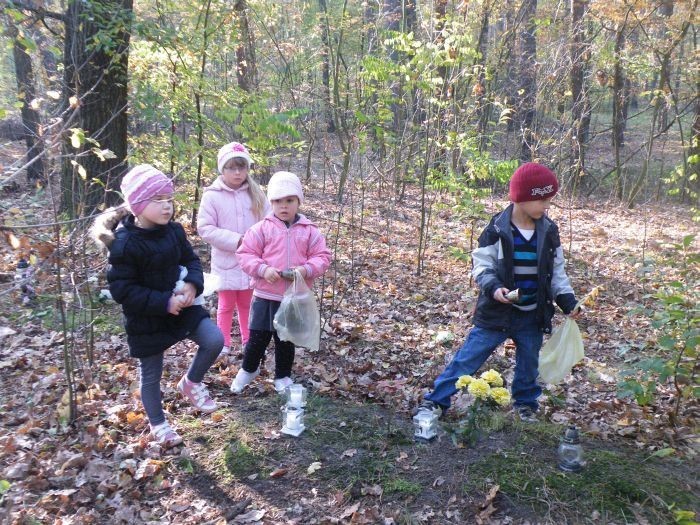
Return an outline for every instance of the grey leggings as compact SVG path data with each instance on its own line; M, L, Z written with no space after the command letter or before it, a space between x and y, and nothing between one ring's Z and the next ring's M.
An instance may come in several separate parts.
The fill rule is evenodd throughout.
M205 318L199 324L195 330L189 334L188 338L198 344L198 349L187 373L187 378L193 382L201 382L205 374L215 361L223 346L223 335L212 319ZM139 358L140 364L140 392L143 405L151 425L155 426L165 421L165 416L162 408L160 382L162 377L164 353L160 353L146 358Z

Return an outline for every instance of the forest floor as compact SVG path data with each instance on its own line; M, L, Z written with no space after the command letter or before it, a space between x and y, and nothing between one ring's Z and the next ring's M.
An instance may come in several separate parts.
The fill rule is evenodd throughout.
M595 303L578 322L585 340L585 358L561 385L546 387L539 424L523 424L504 411L497 429L483 433L473 446L466 446L456 434L464 399L443 420L436 440L426 444L414 442L410 412L466 336L476 293L467 264L456 255L470 251L486 221L465 219L449 201L434 209L422 272L417 276L419 197L409 192L403 204L390 208L383 199L368 195L361 209L345 208L341 217L332 196L310 188L303 208L326 234L336 261L317 288L325 321L320 351L298 350L293 377L310 390L305 432L296 438L280 434L282 400L274 393L268 373L235 398L227 389L240 363L240 348L230 366L218 365L205 379L222 407L211 416L197 417L176 394L175 384L185 371L194 348L182 342L169 351L162 385L166 409L186 440L184 446L165 452L148 440L146 420L137 398L138 382L135 362L128 357L117 304L96 301L104 282L104 256L92 252L79 263L63 252L67 272L62 295L68 307L65 333L56 300L56 278L44 258L50 255L50 229L4 230L6 243L0 244L0 500L0 522L28 524L119 523L410 524L429 523L529 524L542 523L641 524L678 523L700 509L697 452L697 403L686 401L673 427L668 423L675 392L669 383L658 383L652 404L644 406L616 394L622 371L650 355L655 333L648 316L636 312L637 307L654 305L651 295L661 279L672 279L681 271L682 259L673 245L697 230L685 208L657 202L631 210L600 200L561 200L549 215L559 224L572 284L580 297L597 286L604 286ZM45 193L17 187L0 195L3 225L51 223ZM574 475L557 470L556 450L566 424L580 426L588 465ZM18 259L32 249L35 255L37 301L25 308L11 282ZM64 351L72 353L77 369L78 419L68 426ZM513 350L508 344L493 355L486 365L512 377ZM92 302L96 310L78 309L71 285L91 283L83 307ZM86 318L94 318L94 362L89 365L89 331L80 326ZM191 236L208 267L207 249L195 235ZM506 203L495 200L484 204L494 212Z

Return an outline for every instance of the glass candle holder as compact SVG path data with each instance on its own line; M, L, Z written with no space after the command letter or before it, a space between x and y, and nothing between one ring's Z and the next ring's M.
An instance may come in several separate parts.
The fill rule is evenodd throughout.
M281 433L294 436L298 436L305 430L304 419L304 409L295 407L285 406L282 410L282 426Z
M425 442L430 441L436 437L437 433L437 426L438 416L436 413L428 411L420 411L413 417L414 429L414 437L417 441L421 441Z
M299 384L293 384L285 389L286 406L296 408L302 408L306 407L307 399L307 389Z
M572 425L566 429L564 435L558 448L558 467L565 472L578 472L582 470L585 464L583 449L580 443L578 429Z

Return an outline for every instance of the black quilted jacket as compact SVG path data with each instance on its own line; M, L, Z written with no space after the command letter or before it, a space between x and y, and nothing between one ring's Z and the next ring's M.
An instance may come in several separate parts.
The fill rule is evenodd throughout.
M180 266L187 267L187 275L184 280L194 285L199 296L203 290L203 273L201 263L191 246L181 225L172 221L166 225L144 230L134 225L134 215L116 211L114 216L101 219L102 229L97 225L93 229L93 235L109 249L109 266L107 272L110 292L115 301L122 305L129 349L132 357L146 357L160 353L187 336L209 313L201 306L193 305L181 311L178 317L167 313L167 306L180 272ZM114 223L117 229L111 231Z

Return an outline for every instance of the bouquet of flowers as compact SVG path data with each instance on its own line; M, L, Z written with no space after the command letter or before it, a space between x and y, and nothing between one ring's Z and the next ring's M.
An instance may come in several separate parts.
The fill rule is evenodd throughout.
M478 378L470 375L464 375L459 377L455 385L457 389L465 391L470 397L470 404L465 419L460 421L457 429L452 434L453 441L458 445L460 441L471 447L476 443L481 431L485 429L497 430L499 426L494 421L494 410L509 405L511 401L510 393L504 386L503 378L497 371L490 369L481 374Z

